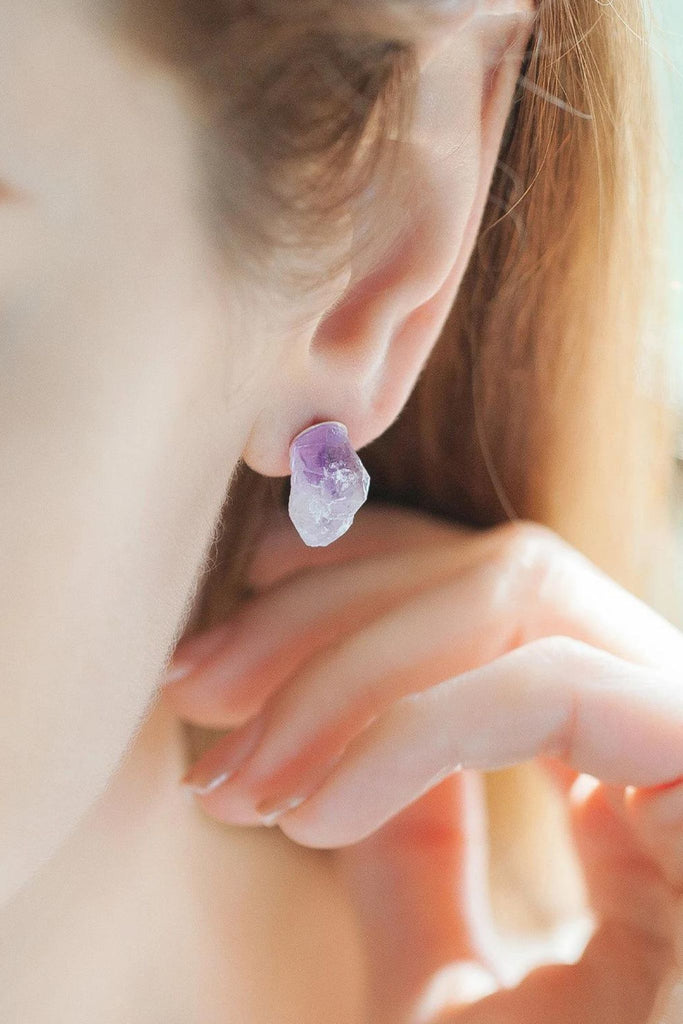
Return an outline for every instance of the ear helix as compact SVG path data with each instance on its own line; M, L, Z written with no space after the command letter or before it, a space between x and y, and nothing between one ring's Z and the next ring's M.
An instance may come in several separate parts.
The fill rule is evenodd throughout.
M307 428L294 437L289 448L291 479L289 502L289 515L302 540L310 547L326 546L341 537L350 527L356 513L367 499L370 481L369 475L349 441L348 431L344 424L336 421L324 421Z

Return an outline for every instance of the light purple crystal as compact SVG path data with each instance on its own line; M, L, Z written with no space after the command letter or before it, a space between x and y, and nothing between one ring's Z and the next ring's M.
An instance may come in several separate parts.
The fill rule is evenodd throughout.
M355 514L367 499L370 477L349 441L345 425L335 422L325 422L310 427L295 438L290 447L291 487L289 501L289 515L303 541L310 547L326 546L344 534L352 524Z

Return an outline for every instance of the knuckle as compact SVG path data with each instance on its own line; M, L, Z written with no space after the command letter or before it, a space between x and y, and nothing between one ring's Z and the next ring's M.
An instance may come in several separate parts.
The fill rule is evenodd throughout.
M562 540L549 528L531 521L519 521L507 525L500 530L498 556L501 562L515 575L526 575L530 572L537 572L553 562L560 555Z
M526 649L536 660L541 659L549 663L560 661L580 661L585 655L587 647L583 642L571 637L559 633L538 638L527 645Z
M498 541L493 554L493 567L496 578L496 596L500 604L515 608L527 608L538 607L549 601L552 590L550 584L565 567L567 545L549 528L531 521L518 521L499 528Z

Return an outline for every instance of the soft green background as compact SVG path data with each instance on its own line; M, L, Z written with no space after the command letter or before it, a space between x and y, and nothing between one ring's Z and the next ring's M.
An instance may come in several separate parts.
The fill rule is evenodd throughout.
M665 102L667 135L666 139L669 159L671 215L669 225L672 258L670 267L671 307L673 315L672 340L677 378L676 387L680 407L683 413L683 0L654 0L656 27L653 40L655 66L658 70Z
M680 459L675 494L678 545L673 553L674 565L673 574L670 567L661 575L665 581L658 609L683 629L683 0L655 0L660 24L653 43L662 56L654 58L660 71L667 115L667 143L670 161L670 191L671 213L670 222L671 265L670 269L673 351L676 374L675 391L680 412L679 455Z

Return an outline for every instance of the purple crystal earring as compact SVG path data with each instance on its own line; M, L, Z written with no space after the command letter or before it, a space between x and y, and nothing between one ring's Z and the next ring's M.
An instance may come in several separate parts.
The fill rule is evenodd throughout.
M370 477L349 441L347 428L341 422L325 421L307 428L292 440L289 450L291 473L291 486L289 500L289 515L303 541L310 547L326 546L342 536L350 527L356 513L367 499Z

